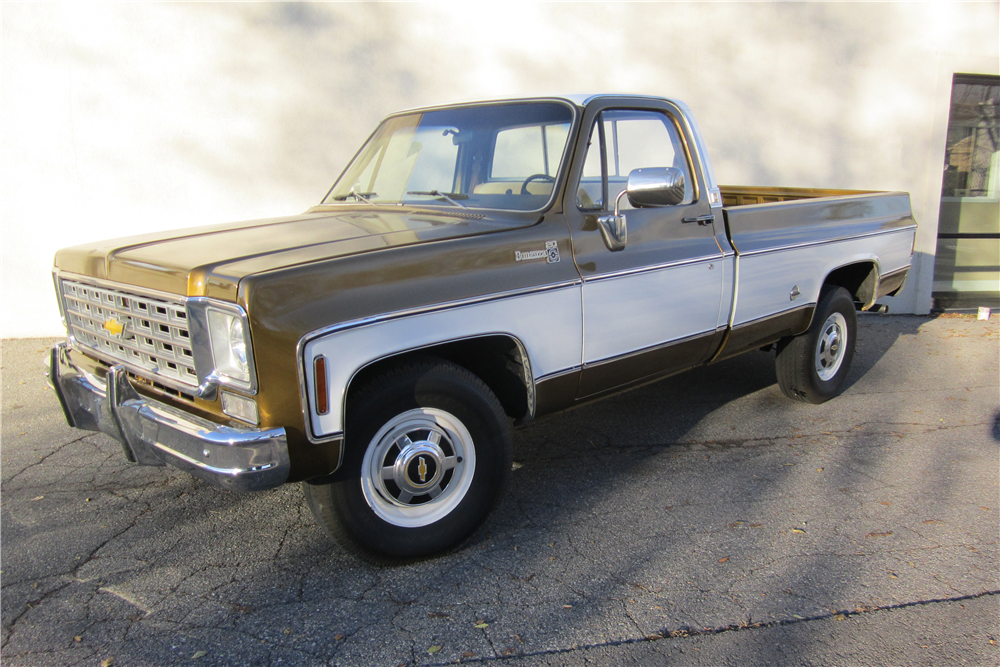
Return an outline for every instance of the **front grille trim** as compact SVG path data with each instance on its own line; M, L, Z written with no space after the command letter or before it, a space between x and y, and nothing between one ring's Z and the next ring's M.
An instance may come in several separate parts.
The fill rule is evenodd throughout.
M104 282L98 283L60 276L59 281L61 299L68 332L76 347L112 364L120 363L137 375L187 393L196 393L199 385L186 298L163 294L153 294L132 289L128 286ZM114 323L125 326L119 334Z

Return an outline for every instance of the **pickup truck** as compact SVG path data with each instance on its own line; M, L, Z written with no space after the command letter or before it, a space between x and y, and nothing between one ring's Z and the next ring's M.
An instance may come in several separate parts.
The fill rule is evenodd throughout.
M915 229L907 193L719 186L694 118L683 102L655 97L596 95L494 101L420 109L391 115L372 133L320 204L299 215L133 237L61 250L55 257L54 282L69 338L51 349L49 378L70 426L106 433L121 442L126 459L145 466L170 464L228 490L256 491L298 481L318 522L349 551L370 561L395 563L458 547L484 520L499 499L512 467L512 429L537 418L690 368L753 350L774 350L779 387L789 398L817 404L836 395L845 383L855 347L857 312L900 290L912 260Z

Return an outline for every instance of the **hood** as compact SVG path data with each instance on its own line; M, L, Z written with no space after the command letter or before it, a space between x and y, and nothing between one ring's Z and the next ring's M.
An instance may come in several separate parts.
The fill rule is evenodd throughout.
M316 207L305 214L125 238L60 250L56 256L56 268L61 271L185 296L210 296L235 302L240 279L252 274L315 261L394 247L500 231L528 226L538 221L539 215L491 211L488 215L480 212L367 206Z

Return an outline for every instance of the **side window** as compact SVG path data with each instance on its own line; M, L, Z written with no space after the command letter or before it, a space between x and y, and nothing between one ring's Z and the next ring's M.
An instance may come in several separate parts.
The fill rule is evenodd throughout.
M694 195L691 173L682 142L672 121L666 114L650 111L610 110L602 112L592 128L591 138L578 191L577 202L579 208L586 210L611 208L618 195L625 189L628 175L633 169L652 167L673 167L681 170L685 177L685 197L682 204L692 203ZM607 174L602 172L601 148L603 144ZM608 201L606 206L603 198L605 182L607 186ZM626 198L621 201L622 208L630 208Z

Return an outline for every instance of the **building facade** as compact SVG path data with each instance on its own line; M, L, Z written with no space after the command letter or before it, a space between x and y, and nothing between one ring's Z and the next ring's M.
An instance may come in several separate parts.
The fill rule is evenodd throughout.
M908 191L919 226L913 269L902 294L888 300L891 313L928 313L932 308L995 305L998 293L997 79L1000 74L1000 2L798 3L580 3L462 6L432 3L6 4L2 16L3 85L0 166L2 233L0 335L18 337L62 334L49 271L55 250L69 245L154 231L300 212L318 201L380 118L398 109L478 98L581 92L630 92L680 98L692 108L704 132L719 181L727 184Z

